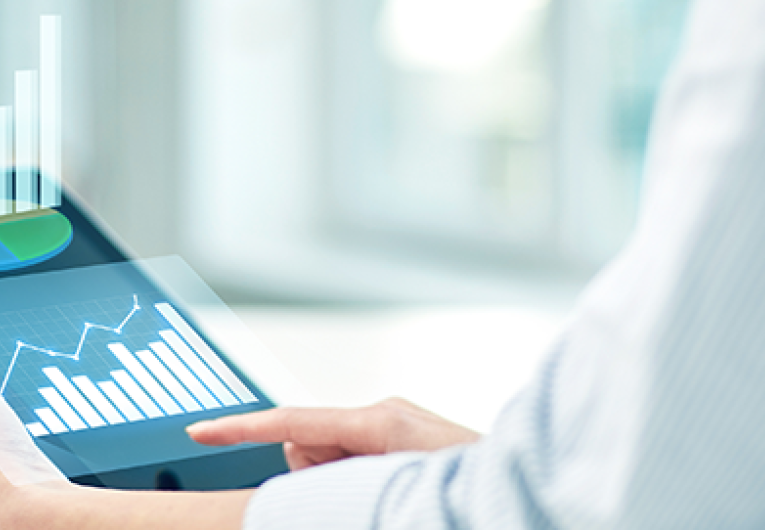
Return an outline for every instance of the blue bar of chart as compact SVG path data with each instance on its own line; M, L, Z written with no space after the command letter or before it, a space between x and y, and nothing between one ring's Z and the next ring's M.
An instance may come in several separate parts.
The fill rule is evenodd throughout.
M0 216L23 213L44 208L61 206L62 141L62 87L61 16L47 15L40 18L40 49L39 70L15 71L15 88L14 106L0 106Z
M126 303L122 320L113 327L99 323L83 321L81 334L72 353L68 353L18 340L7 366L0 389L1 397L13 383L15 370L31 358L49 358L50 362L39 366L40 375L48 384L35 389L43 406L34 408L29 416L36 419L25 424L31 436L40 437L96 429L255 403L258 399L173 306L165 302L152 304L147 309L141 306L138 295L133 295L131 305ZM133 340L131 330L138 318L147 311L151 311L155 330L142 332L140 340L146 340L145 347L132 349L122 338ZM90 347L96 350L108 376L105 380L95 380L91 374L76 373L77 367L90 353ZM91 345L97 333L104 347ZM65 365L77 375L67 376L62 369Z

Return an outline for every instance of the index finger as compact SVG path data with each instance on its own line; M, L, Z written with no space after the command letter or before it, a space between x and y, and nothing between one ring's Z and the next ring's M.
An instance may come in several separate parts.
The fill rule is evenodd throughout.
M299 445L316 446L337 446L360 450L368 449L371 438L363 427L362 420L357 410L350 410L330 408L280 408L266 411L226 417L217 420L200 422L191 426L186 430L195 441L208 445L228 445L246 442L265 443L293 442Z

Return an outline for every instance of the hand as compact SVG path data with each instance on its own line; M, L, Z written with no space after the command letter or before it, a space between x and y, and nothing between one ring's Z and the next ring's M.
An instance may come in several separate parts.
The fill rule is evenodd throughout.
M60 492L72 487L61 473L35 445L29 434L16 415L4 399L0 397L0 527L4 528L13 522L13 528L27 528L19 522L17 515L24 509L22 499L25 499L32 487L47 492Z
M187 530L230 530L240 529L244 512L252 491L231 491L204 493L188 492L131 492L81 487L70 483L36 446L26 430L4 399L0 398L0 529L31 530L46 528L81 530L166 530L172 528Z
M29 434L16 415L4 399L0 397L0 474L4 477L6 482L11 483L16 486L41 483L56 482L67 484L67 480L61 473L36 446Z
M454 445L476 442L481 438L478 433L444 419L403 399L392 398L369 407L354 409L320 408L281 408L201 422L190 426L187 431L196 442L208 445L228 445L246 442L263 443L284 443L285 456L291 469L297 470L353 456L385 454L400 451L431 451Z

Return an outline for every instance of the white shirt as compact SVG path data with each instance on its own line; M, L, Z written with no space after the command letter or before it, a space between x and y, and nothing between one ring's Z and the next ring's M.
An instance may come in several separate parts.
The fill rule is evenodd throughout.
M695 6L683 53L659 103L650 143L642 214L631 242L585 291L568 328L532 385L504 409L492 432L477 444L430 453L358 458L273 479L253 496L245 519L245 529L547 529L712 529L765 528L765 0L702 0Z

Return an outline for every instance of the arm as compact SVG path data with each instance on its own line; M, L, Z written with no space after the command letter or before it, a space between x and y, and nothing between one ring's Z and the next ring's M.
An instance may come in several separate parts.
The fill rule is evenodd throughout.
M231 530L240 528L245 506L253 492L241 491L214 493L182 493L128 492L80 487L69 483L47 459L30 438L26 430L4 399L0 398L0 528L19 530L55 529L99 530L120 529L175 529L194 530L198 529Z
M223 530L240 528L252 491L206 493L184 492L131 492L81 487L68 483L48 461L29 438L24 428L4 401L0 402L0 528L29 529L142 529ZM291 439L293 443L287 453L293 470L351 455L379 454L406 449L430 450L443 446L474 441L478 435L402 400L392 399L369 408L348 410L326 409L281 409L253 415L236 416L212 422L203 422L190 429L199 440L217 444L238 443L256 438L263 442Z
M478 435L402 400L393 399L365 409L336 410L280 409L259 414L238 416L198 424L190 429L197 439L210 443L225 444L256 440L263 442L290 440L294 443L287 453L292 469L298 469L319 463L357 454L379 454L406 449L432 450L438 447L477 440ZM130 529L232 530L240 528L252 491L215 492L132 492L80 487L61 481L16 487L0 474L0 528L29 529L70 529L87 530Z
M98 530L151 530L155 529L204 530L240 530L245 507L251 496L251 491L218 492L214 493L189 493L129 492L80 487L64 483L48 483L15 487L0 475L0 528L19 530L57 529Z

